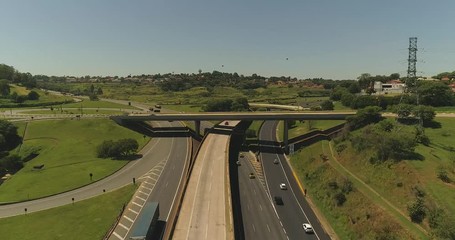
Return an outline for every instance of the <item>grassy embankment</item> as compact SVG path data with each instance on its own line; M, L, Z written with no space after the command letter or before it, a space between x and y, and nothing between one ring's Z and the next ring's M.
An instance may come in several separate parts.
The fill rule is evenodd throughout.
M38 89L33 89L33 91L36 91L40 96L38 100L26 100L21 104L26 105L44 105L48 103L55 102L59 102L72 101L72 98L68 96L60 96L48 93ZM31 90L26 89L25 87L14 85L10 85L10 92L12 93L16 92L19 95L27 95ZM14 103L9 99L0 99L0 105L7 105L14 108L15 106L19 106L19 104L18 103ZM5 110L7 109L2 109Z
M335 161L330 157L330 152L327 141L321 141L305 148L301 150L291 158L291 162L292 166L304 188L308 190L308 195L312 201L322 213L328 221L340 239L374 239L379 237L394 236L400 239L410 239L417 238L412 232L401 226L397 220L375 199L372 200L370 191L365 191L363 186L347 175L334 167L331 161ZM341 193L345 198L345 202L339 204L336 199ZM325 161L321 158L321 154L328 156L329 160Z
M301 87L292 87L271 85L266 88L262 88L246 90L241 90L230 87L225 87L215 86L212 92L203 87L196 87L180 92L163 92L157 85L145 83L141 85L122 83L94 83L95 88L101 87L103 91L102 97L135 101L153 104L158 103L166 107L166 105L189 105L190 109L183 107L185 112L191 112L202 106L208 102L218 99L233 99L239 97L246 97L250 102L263 103L285 104L304 105L313 105L318 104L324 100L328 99L328 97L320 97L320 91L328 91L330 90L312 89ZM73 89L87 89L92 83L74 83L68 86ZM304 98L298 96L298 93L304 90L309 91L308 95ZM168 108L177 110L182 108L175 106L171 106Z
M360 154L349 148L340 155L340 161L344 166L373 188L381 195L407 216L407 206L417 198L415 196L417 191L424 191L426 207L432 207L437 206L442 209L448 216L454 216L455 212L455 185L453 181L455 178L455 158L454 153L455 145L451 137L455 134L455 119L451 118L438 118L435 120L441 124L441 128L426 128L425 133L430 138L431 142L429 146L419 144L416 149L417 155L413 158L396 162L387 162L383 164L373 165L368 162L369 157L363 153ZM438 178L438 173L440 169L444 169L452 183L447 183ZM427 218L419 226L431 232ZM403 126L401 131L414 131L413 126Z
M455 135L455 119L449 118L435 118L441 124L441 128L426 128L425 132L431 141L429 147L419 144L416 149L417 155L412 159L403 160L396 162L388 161L381 164L371 164L368 160L371 155L371 151L357 152L351 148L349 143L347 149L343 150L340 155L335 153L337 161L330 159L329 166L344 177L348 177L353 182L355 187L374 204L384 210L389 220L398 223L405 231L397 229L391 229L404 239L410 237L404 232L411 232L417 238L424 239L434 233L434 229L430 228L429 220L430 210L436 206L441 209L449 216L453 216L455 212L455 185L453 181L455 177L455 156L454 152L455 146L451 136ZM316 191L315 202L331 223L336 232L343 238L358 234L357 224L350 221L339 221L338 218L350 216L351 219L354 213L362 208L365 213L371 207L360 204L349 209L344 214L340 213L342 209L334 208L338 211L333 211L334 207L322 201L324 194L331 194L327 189L328 181L325 187L317 185L317 181L307 176L315 174L316 170L311 171L304 167L313 166L315 159L319 159L320 152L330 156L328 143L317 143L299 152L298 156L292 158L292 162L304 185ZM416 199L416 193L423 191L427 214L425 220L420 224L412 223L408 216L407 206ZM441 169L445 170L451 182L447 183L438 178L438 173ZM399 131L414 131L414 126L401 126ZM351 200L351 194L348 194L346 204ZM369 221L369 225L377 225L376 221ZM351 233L347 233L344 229L350 229ZM319 163L319 168L324 163Z
M29 122L27 128L22 146L16 150L19 155L26 156L32 152L40 152L37 157L27 162L23 168L0 186L0 202L18 201L37 198L73 189L90 183L89 173L93 173L93 181L103 178L124 166L129 161L96 158L96 148L103 140L114 140L124 138L135 138L139 143L141 149L150 138L145 138L140 134L119 126L110 120L97 119L95 120L69 120L35 121ZM33 170L33 166L42 164L46 166L41 170Z
M0 219L0 231L2 240L28 239L33 240L64 239L68 240L93 239L101 239L114 222L122 207L126 203L130 200L136 189L132 184L114 191L103 194L103 195L71 204L25 215L18 216Z
M306 120L302 122L296 121L294 125L290 128L288 133L289 139L296 137L314 130L324 130L335 126L341 124L345 122L344 120ZM280 121L278 125L278 135L281 140L284 132L284 128L283 121Z

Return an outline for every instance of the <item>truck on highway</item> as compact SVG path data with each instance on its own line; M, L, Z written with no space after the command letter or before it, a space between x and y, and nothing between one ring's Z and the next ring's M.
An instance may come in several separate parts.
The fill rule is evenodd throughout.
M158 239L160 234L158 230L157 224L159 215L159 206L158 202L146 202L134 224L129 240L149 240Z

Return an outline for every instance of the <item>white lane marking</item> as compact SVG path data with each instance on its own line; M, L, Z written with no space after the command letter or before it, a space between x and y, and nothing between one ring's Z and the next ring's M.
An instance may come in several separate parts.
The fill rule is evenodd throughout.
M281 168L289 186L291 191L292 192L295 199L300 208L300 209L304 215L308 222L308 223L312 224L311 223L308 218L300 204L300 203L297 199L295 194L289 182L289 180L283 166L283 164L280 164ZM282 160L281 162L280 155L277 154L279 153L275 153L276 157L280 160L280 163L284 162ZM320 240L320 239L315 230L313 229L316 236L318 240ZM271 132L271 136L273 136L273 127L269 128L271 129L270 134ZM283 226L283 231L284 229L286 236L287 234L285 230ZM277 129L276 126L275 129ZM286 162L286 159L285 160ZM280 222L281 224L281 221Z
M262 212L263 210L261 204L259 204L259 207Z
M124 240L124 238L119 235L119 234L114 231L113 234L113 235L122 240Z
M133 223L134 223L134 220L125 215L123 217L129 221Z
M271 232L271 230L268 224L266 224L268 231Z
M129 210L130 211L136 214L138 214L140 213L130 208L128 208Z
M288 178L283 166L283 164L280 164L282 170L288 184L293 196L294 196L295 200L297 203L301 211L304 215L308 222L309 223L312 225L311 221L309 219L303 209L300 203L297 198ZM319 236L318 235L314 229L313 228L314 233L318 240L320 240ZM276 154L278 158L281 157L277 154Z
M121 223L120 224L120 221L118 225L127 230L129 230L129 227L127 227Z
M256 231L254 224L252 224L253 230L255 233Z
M133 201L132 203L142 208L144 206L142 205L141 205Z
M143 198L138 196L137 194L135 197L145 202L147 200Z
M169 182L166 182L165 187L166 189L167 187Z
M139 192L148 196L150 195L150 193L142 192L144 191L139 190Z
M150 191L152 191L154 189L146 187L142 185L141 187Z

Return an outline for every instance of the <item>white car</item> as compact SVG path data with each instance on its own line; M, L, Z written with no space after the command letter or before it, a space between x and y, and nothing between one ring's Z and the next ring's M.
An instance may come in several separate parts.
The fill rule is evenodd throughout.
M311 225L308 223L303 223L302 228L303 226L304 231L307 233L313 233L313 229Z
M286 190L287 188L287 187L285 183L281 183L280 186L281 191L282 190Z

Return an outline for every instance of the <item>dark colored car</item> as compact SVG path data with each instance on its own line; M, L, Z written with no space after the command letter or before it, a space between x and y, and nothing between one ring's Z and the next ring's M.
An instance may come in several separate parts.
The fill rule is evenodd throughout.
M283 205L283 201L281 197L277 196L275 196L274 199L276 205Z

